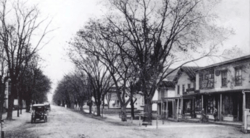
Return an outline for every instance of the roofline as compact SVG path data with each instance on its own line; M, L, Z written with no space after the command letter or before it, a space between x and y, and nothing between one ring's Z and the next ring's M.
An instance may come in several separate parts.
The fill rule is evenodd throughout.
M210 68L223 65L228 64L232 62L240 61L241 60L250 59L250 55L245 55L247 56L241 56L243 57L236 58L229 60L217 63L203 67L202 67L198 70L204 70L202 69Z

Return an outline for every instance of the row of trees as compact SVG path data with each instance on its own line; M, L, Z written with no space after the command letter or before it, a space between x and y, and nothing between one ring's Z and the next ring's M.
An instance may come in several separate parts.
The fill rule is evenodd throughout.
M3 84L1 88L1 107L3 106L5 83L8 80L10 80L10 89L8 97L8 104L7 119L12 119L12 112L14 104L14 98L18 99L18 104L22 103L22 99L26 100L28 108L31 101L32 100L42 101L46 100L46 94L50 88L50 80L42 72L38 65L39 58L37 54L38 49L43 45L42 41L46 35L50 32L48 29L48 23L42 30L41 26L45 23L45 20L39 20L39 10L35 7L27 8L25 4L19 1L0 0L0 45L1 77L1 81ZM19 109L16 115L19 116ZM29 110L27 107L27 111Z
M84 75L79 72L75 72L75 73L64 76L63 78L59 83L54 93L53 98L53 102L58 105L66 106L70 108L73 108L75 104L76 105L82 110L82 107L84 103L84 101L88 100L88 98L91 97L87 95L90 94L87 89L88 89L87 85L86 78Z
M59 83L54 93L53 98L54 103L64 106L66 105L67 107L74 108L74 105L78 107L82 110L84 103L88 103L90 114L92 111L92 105L95 104L97 108L97 115L100 116L101 114L101 105L104 105L104 99L107 93L111 88L112 84L112 80L106 68L102 66L98 60L90 59L83 61L87 64L77 63L75 63L77 66L75 73L66 75Z
M152 115L152 99L155 92L163 80L171 73L183 65L214 55L218 49L220 43L231 33L224 28L216 26L214 22L216 18L211 11L218 1L186 0L179 0L175 1L167 0L158 0L154 1L150 0L107 0L106 7L110 7L106 15L98 19L91 19L85 27L77 32L76 38L70 43L69 56L78 69L85 73L88 78L90 83L97 83L90 85L94 98L102 98L106 94L110 87L115 87L118 98L121 104L121 110L123 114L122 120L126 120L126 107L133 97L134 94L140 91L144 94L145 104L144 112L147 113L147 118L150 122ZM102 102L97 100L97 107ZM106 88L103 84L108 84Z

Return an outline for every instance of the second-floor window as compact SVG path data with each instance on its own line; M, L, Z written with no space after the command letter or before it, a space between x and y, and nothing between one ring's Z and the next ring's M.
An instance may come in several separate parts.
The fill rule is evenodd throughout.
M185 93L185 85L183 83L182 88L182 92Z
M177 93L179 96L180 92L180 85L178 85L177 88Z
M223 70L222 72L221 70L221 81L222 87L226 87L227 85L227 70Z
M200 74L200 86L202 89L207 88L213 88L214 86L214 73L212 69L211 71L207 71Z
M235 69L235 85L238 86L242 85L242 68L238 67L236 68Z

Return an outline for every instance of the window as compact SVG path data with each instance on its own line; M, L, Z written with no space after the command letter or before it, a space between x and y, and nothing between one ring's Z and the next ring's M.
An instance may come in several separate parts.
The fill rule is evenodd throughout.
M191 86L191 84L188 84L188 90Z
M213 88L214 86L214 71L212 70L208 71L204 71L203 73L200 73L200 88L204 89L205 88Z
M227 85L227 70L223 70L222 72L221 70L221 83L222 87L226 87Z
M242 85L242 69L240 67L236 67L238 68L235 68L235 85L238 86Z
M183 83L182 88L182 92L185 93L185 85Z
M207 99L207 113L209 114L213 114L213 108L216 107L217 108L215 100L215 97L212 96L208 96Z
M177 91L178 96L180 93L180 86L178 84Z

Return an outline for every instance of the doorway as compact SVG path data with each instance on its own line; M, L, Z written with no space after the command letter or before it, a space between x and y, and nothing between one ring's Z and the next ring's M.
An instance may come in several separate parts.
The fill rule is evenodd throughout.
M172 106L173 108L172 102L173 101L169 101L168 104L168 117L173 118L173 109Z

